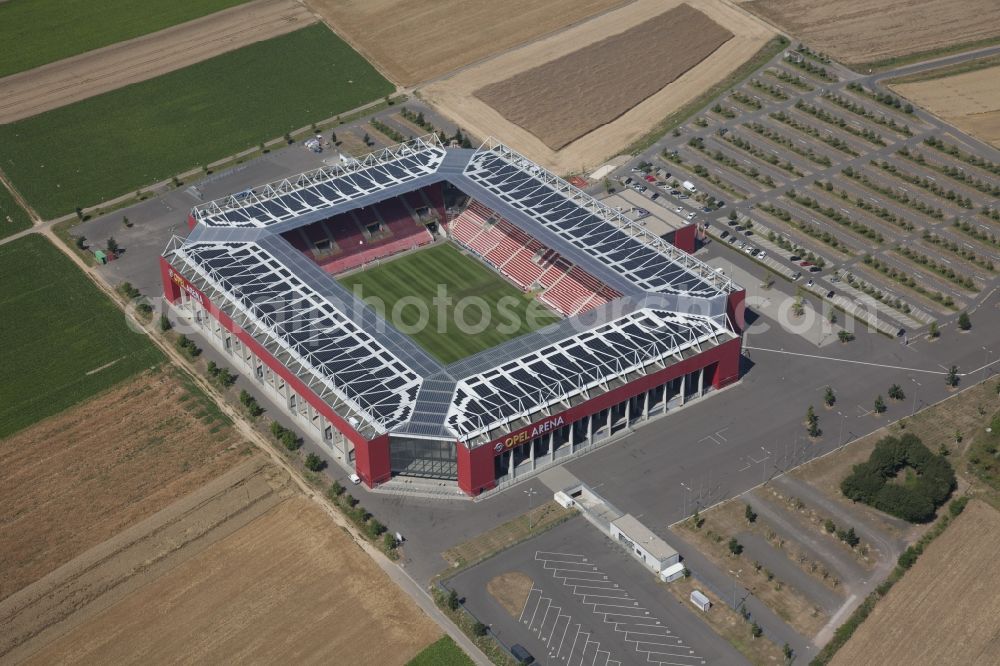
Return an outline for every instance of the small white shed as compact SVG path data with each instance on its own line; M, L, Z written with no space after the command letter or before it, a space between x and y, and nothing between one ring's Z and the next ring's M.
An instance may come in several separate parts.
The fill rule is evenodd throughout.
M681 578L684 574L685 566L680 562L676 562L660 572L660 577L663 582L672 582Z
M704 594L697 590L693 590L690 595L690 599L691 603L698 607L701 611L705 612L709 610L711 606L711 601Z

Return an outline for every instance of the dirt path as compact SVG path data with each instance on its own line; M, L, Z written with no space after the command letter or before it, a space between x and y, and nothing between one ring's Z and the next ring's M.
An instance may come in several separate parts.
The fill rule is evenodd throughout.
M0 123L8 123L99 94L167 73L244 46L290 32L315 22L317 18L295 0L258 0L143 36L0 79Z

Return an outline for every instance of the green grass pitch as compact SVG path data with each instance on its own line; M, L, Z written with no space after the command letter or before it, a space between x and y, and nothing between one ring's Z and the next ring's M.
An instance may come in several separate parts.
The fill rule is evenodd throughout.
M446 243L437 245L342 278L340 282L370 303L375 299L384 304L383 316L411 337L429 353L443 363L448 364L560 320L559 316L516 288L490 269ZM442 308L434 304L440 285L444 285L450 302ZM427 314L425 325L421 326L421 306ZM395 307L399 319L392 315Z
M424 649L408 662L406 666L473 666L474 662L457 645L451 637L444 636Z
M14 0L0 3L0 78L85 52L150 33L243 3L248 0L172 0L168 2L152 2L148 0Z
M126 194L189 169L212 162L314 122L321 121L392 93L395 89L371 65L321 23L273 39L262 41L147 81L141 82L0 127L0 167L41 216L47 219Z
M0 365L0 439L71 406L147 368L158 365L163 359L162 355L143 334L133 332L126 324L124 314L80 272L74 264L42 236L31 235L0 247L0 339L4 361Z

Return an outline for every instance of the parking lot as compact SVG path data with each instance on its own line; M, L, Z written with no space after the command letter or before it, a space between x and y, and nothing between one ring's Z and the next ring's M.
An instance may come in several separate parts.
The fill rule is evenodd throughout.
M465 598L466 608L489 627L505 645L521 644L542 664L593 665L656 664L686 666L747 663L744 658L697 619L695 607L679 603L651 573L580 516L505 552L503 557L493 558L456 576L447 583ZM531 588L516 616L507 611L487 589L490 581L510 572L525 574L531 579Z
M613 187L630 189L675 212L682 219L700 224L711 236L796 284L801 290L865 321L877 319L882 333L912 335L956 319L959 312L979 306L998 283L996 271L1000 261L1000 184L997 152L879 88L875 81L832 64L814 52L789 49L656 145L611 174Z

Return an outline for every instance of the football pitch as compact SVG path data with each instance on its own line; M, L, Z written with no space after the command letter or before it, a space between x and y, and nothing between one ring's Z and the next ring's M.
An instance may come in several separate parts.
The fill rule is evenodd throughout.
M442 363L448 364L558 321L560 317L533 298L508 283L500 276L473 258L463 254L448 242L422 250L340 279L341 284L363 299L398 329L407 334Z

